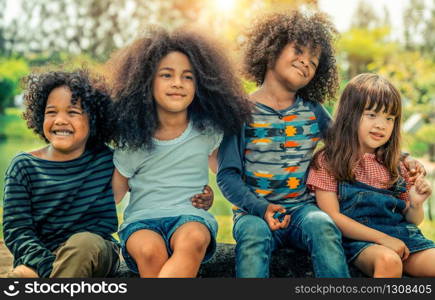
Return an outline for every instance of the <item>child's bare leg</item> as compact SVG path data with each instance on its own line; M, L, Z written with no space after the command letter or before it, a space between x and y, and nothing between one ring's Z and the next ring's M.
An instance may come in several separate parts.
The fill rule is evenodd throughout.
M205 255L208 246L211 240L210 232L206 226L198 222L188 222L179 227L172 236L170 242L173 253L169 260L165 264L159 274L159 277L196 277L198 271L201 263Z
M139 273L141 278L150 277L157 277L162 267L168 259L168 256L165 242L159 234L150 230L140 230L133 233L128 239L126 245L127 250L130 255L135 261L138 267Z
M404 271L408 274L415 277L435 277L435 247L430 249L424 250L411 254L408 258L404 263Z
M18 265L18 266L8 273L6 277L9 278L39 278L39 277L36 271L33 269L25 265Z
M403 270L403 265L401 259L398 254L389 248L379 245L374 245L366 248L359 254L355 261L355 265L364 273L369 276L377 278L388 278L401 277Z

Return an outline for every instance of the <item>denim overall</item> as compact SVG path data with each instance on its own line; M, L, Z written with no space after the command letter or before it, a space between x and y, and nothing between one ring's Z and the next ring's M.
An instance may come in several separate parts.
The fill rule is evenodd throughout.
M343 182L339 183L339 200L341 213L367 226L380 231L403 241L409 249L411 253L431 248L435 248L435 244L433 241L426 239L416 225L406 221L405 217L402 213L406 206L406 202L398 198L398 195L406 191L406 184L402 177L389 189L379 189L360 182L351 183L347 182ZM365 248L375 244L371 242L353 240L343 237L343 246L349 262L355 259Z

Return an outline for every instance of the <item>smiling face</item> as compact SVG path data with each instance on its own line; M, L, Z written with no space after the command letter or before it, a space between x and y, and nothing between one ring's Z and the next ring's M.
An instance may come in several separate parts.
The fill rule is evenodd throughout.
M174 51L163 57L158 66L156 74L153 83L153 96L156 102L157 112L160 117L163 114L187 114L187 109L193 100L195 92L195 80L191 64L187 56L183 53Z
M388 142L392 134L394 128L395 122L395 118L392 114L386 113L382 108L378 113L373 109L365 109L361 118L359 127L358 132L358 136L360 147L362 153L374 153L376 149L380 147Z
M48 97L45 109L43 127L44 135L50 143L49 148L52 157L62 160L70 160L78 157L84 152L87 140L90 132L88 116L81 106L80 99L73 105L71 102L71 92L68 87L62 86L52 90Z
M269 70L275 74L276 78L285 84L290 90L295 92L308 84L313 78L319 63L320 53L320 49L313 50L306 46L300 46L294 43L290 43L284 47L275 63L274 67Z

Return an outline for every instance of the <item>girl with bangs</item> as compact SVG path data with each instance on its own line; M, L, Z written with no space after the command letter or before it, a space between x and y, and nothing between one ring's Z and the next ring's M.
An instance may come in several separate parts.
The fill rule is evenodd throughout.
M427 277L435 277L435 243L425 238L417 226L424 218L423 202L431 195L431 186L422 173L412 176L403 164L400 147L401 98L397 89L386 79L376 74L360 74L351 80L344 90L339 103L335 120L325 140L325 145L314 157L307 181L309 188L315 192L317 204L324 211L329 214L342 232L344 250L349 262L353 262L366 275L374 277L401 277L404 272L410 276Z

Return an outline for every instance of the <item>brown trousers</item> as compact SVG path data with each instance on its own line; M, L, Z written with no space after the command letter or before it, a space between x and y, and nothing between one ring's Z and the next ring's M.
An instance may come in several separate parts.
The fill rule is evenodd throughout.
M73 235L64 243L57 248L54 252L56 256L50 278L78 278L101 277L108 277L117 267L119 263L119 251L118 247L115 243L106 240L96 234L88 232L82 232ZM21 264L7 274L6 278L37 278L38 274L31 268Z
M119 261L118 247L115 243L106 240L96 234L88 232L82 232L73 235L63 244L53 252L56 256L50 278L78 278L101 277L108 277L115 267L116 268Z

